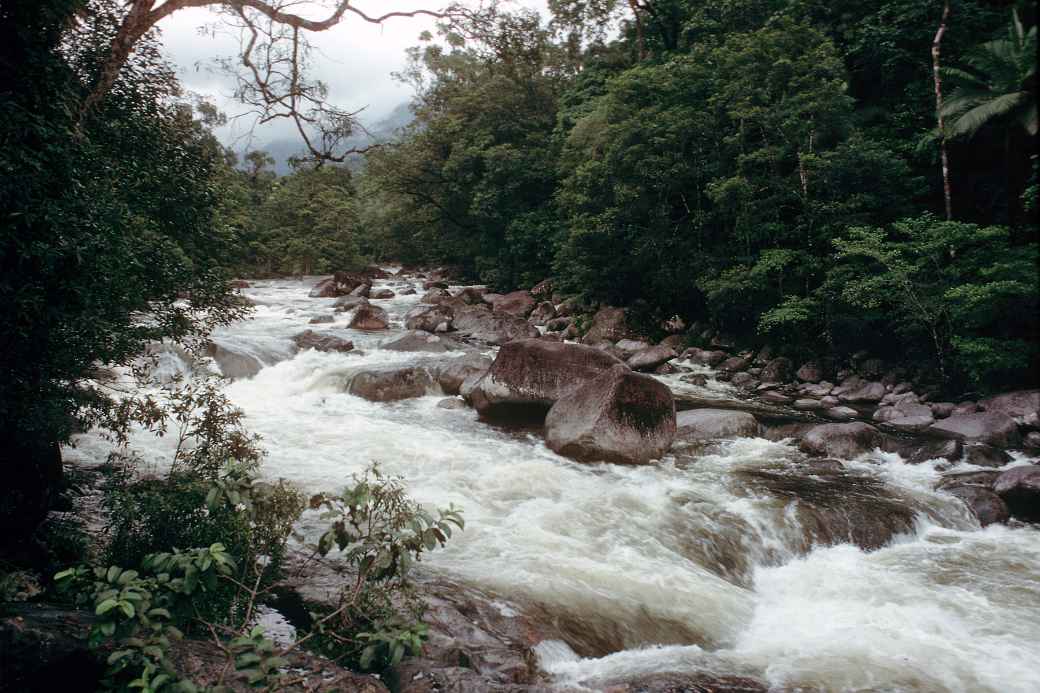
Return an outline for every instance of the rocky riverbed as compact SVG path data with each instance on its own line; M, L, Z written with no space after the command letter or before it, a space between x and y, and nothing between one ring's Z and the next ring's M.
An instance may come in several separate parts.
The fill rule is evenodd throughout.
M823 366L719 349L679 350L679 338L653 345L628 332L617 309L603 309L580 336L569 302L544 286L499 297L432 276L378 272L303 281L258 281L241 290L257 307L252 318L213 335L210 363L190 363L175 349L162 350L155 378L210 366L235 379L226 390L264 441L267 473L291 479L309 491L336 488L371 462L403 478L417 501L464 508L468 529L423 565L432 598L432 635L426 656L402 666L393 687L407 691L545 690L1040 691L1040 532L1032 522L1040 489L1035 391L975 402L931 402L894 373L830 372ZM65 460L89 466L104 461L109 444L87 433L65 452ZM302 599L321 601L321 584L336 584L336 566L330 564L285 588ZM134 442L146 458L161 464L172 442L141 434ZM313 535L320 523L306 515L300 530Z

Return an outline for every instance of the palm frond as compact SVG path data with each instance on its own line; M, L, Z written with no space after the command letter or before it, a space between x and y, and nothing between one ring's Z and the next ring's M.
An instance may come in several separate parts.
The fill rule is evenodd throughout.
M1015 110L1028 104L1028 92L1016 92L998 96L978 105L959 116L949 127L948 133L952 137L971 137L984 125L996 119L1004 117Z
M1034 97L1024 110L1020 120L1027 133L1031 135L1036 135L1038 131L1038 112L1037 103Z

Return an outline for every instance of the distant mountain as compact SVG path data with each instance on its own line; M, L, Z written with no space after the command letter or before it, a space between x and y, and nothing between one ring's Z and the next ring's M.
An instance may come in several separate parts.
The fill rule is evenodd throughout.
M402 102L384 117L372 124L363 123L368 133L360 132L351 137L346 145L359 148L372 144L390 141L399 130L408 126L415 118L409 102ZM288 175L292 170L288 162L290 158L306 156L308 152L301 140L297 138L279 138L264 142L254 141L251 149L264 150L275 159L275 172L279 175ZM363 164L363 158L359 156L348 162L352 169L359 169ZM240 156L246 153L242 150Z

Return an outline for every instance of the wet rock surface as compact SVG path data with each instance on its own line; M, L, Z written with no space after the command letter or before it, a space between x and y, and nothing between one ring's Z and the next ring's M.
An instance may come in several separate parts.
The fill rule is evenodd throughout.
M682 411L677 414L677 423L676 442L696 442L723 438L752 437L759 435L763 429L757 420L751 413L740 411L716 409L697 409Z
M561 454L583 460L603 460L627 463L644 463L662 456L671 445L676 433L676 419L674 401L670 390L657 380L634 372L619 363L561 397L550 409L545 420L545 436L548 447Z

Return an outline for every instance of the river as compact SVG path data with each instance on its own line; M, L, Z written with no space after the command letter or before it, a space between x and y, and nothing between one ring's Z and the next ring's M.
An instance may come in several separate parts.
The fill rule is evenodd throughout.
M379 350L379 343L403 330L402 317L422 293L385 300L372 301L391 313L391 330L367 334L346 329L351 313L338 313L332 324L307 325L311 317L332 314L332 299L307 298L314 281L258 281L242 292L257 305L252 318L216 332L214 340L270 363L255 376L228 384L228 396L245 411L247 428L261 435L266 449L265 474L288 478L309 491L336 489L370 464L402 477L415 500L440 507L452 502L464 510L467 528L424 563L426 570L553 613L565 637L536 646L539 665L553 682L566 686L585 680L656 672L709 671L750 675L785 688L810 687L827 691L885 691L1027 693L1040 692L1040 530L992 526L982 531L958 499L932 489L940 474L935 464L905 465L897 455L879 453L846 463L842 478L860 493L860 506L884 514L892 503L912 514L913 522L876 550L865 551L850 543L816 546L806 525L805 504L753 480L805 475L804 456L788 443L748 437L679 452L647 467L575 463L548 450L535 430L506 430L480 422L472 409L439 409L440 393L394 403L373 403L342 392L351 372L362 366L415 360L417 354ZM308 327L350 338L364 355L294 351L290 337ZM86 462L103 461L108 443L87 433L65 457ZM159 464L169 456L173 442L140 433L133 442L144 458ZM842 501L821 485L828 512L843 512ZM709 397L726 391L726 384L711 381L698 393ZM170 354L162 367L174 370L185 366ZM318 524L305 516L302 529L313 534ZM402 288L397 280L385 280L375 285Z

